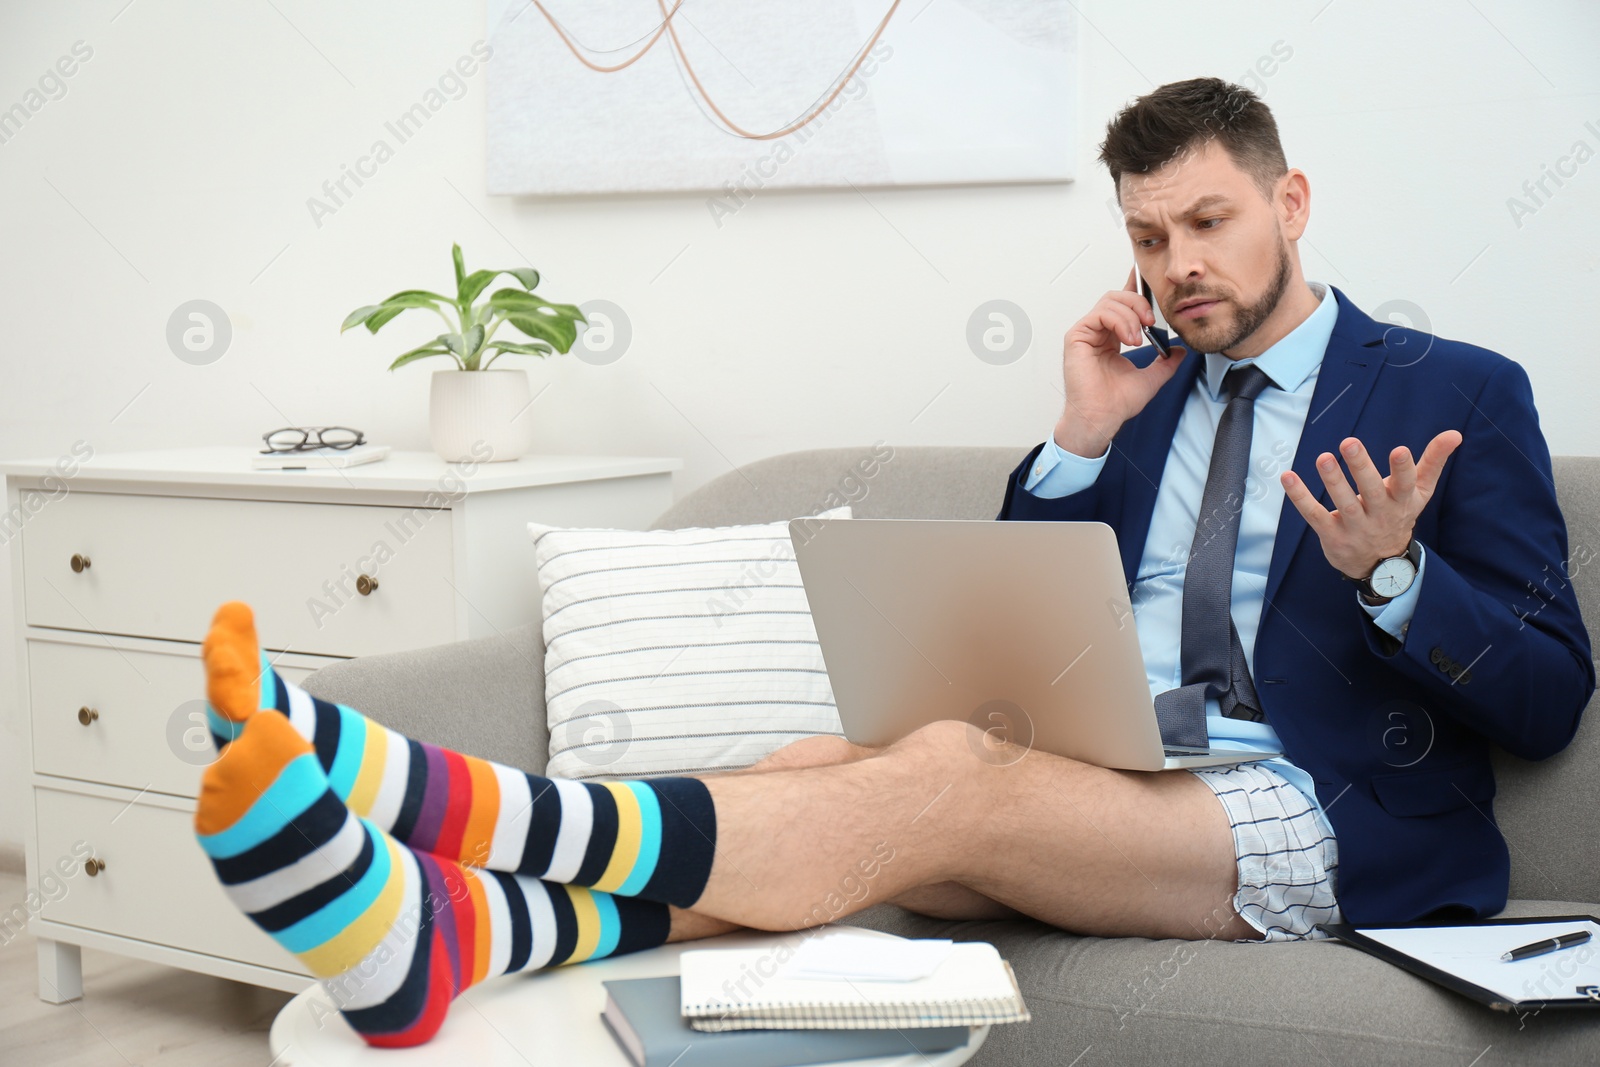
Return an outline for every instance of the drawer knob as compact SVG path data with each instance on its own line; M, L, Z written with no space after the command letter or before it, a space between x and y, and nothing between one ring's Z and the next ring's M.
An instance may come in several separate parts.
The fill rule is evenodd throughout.
M356 588L359 593L364 596L369 595L378 588L379 582L374 578L363 574L358 577L356 584Z
M92 877L96 876L107 868L104 861L95 857L91 857L84 862L84 867L85 873Z
M98 710L87 706L83 706L78 710L77 717L79 722L84 726L88 726L93 722L98 719L99 715Z
M90 568L91 563L90 558L84 555L76 553L72 555L70 562L71 569L76 573L81 573Z

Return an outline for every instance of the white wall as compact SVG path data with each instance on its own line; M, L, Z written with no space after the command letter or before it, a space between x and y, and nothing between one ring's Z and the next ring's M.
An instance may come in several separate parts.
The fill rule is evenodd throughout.
M0 1L0 110L18 102L80 40L93 54L0 150L0 456L59 456L81 438L98 452L219 442L244 444L281 423L352 424L401 448L426 448L427 362L390 374L384 368L406 338L431 336L425 323L339 337L345 312L400 288L447 286L451 240L463 243L470 266L536 265L557 300L609 299L628 311L635 338L622 360L601 368L567 357L528 365L540 398L538 445L546 451L682 455L681 494L738 464L790 449L873 442L1032 445L1058 412L1060 335L1127 272L1130 246L1106 208L1113 188L1094 156L1109 117L1155 84L1206 74L1240 80L1263 57L1293 55L1251 84L1275 110L1290 161L1310 175L1314 216L1301 250L1308 278L1333 282L1369 311L1392 299L1419 305L1435 333L1491 347L1527 365L1553 453L1600 453L1598 357L1587 349L1600 261L1600 163L1589 162L1518 225L1506 202L1581 141L1600 150L1600 7L1584 0L1446 5L1416 0L1184 3L1081 0L1080 181L1072 185L764 193L718 228L701 195L506 200L483 195L485 78L482 71L333 216L314 222L306 204L486 33L481 5L145 0L23 4ZM992 367L970 353L964 335L972 309L994 297L1014 301L1030 315L1035 340L1020 362ZM19 842L22 781L9 618L2 620L0 848ZM206 367L177 360L164 339L171 311L197 297L226 308L235 332L227 354ZM9 573L0 572L0 604L10 605Z

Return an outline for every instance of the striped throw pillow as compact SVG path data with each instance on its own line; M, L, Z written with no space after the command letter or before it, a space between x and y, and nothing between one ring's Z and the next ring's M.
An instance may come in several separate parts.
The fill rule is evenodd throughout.
M530 522L541 586L551 775L577 779L654 776L743 768L802 736L843 733L785 522L758 525L654 531L557 528ZM849 506L822 511L818 519L850 518Z

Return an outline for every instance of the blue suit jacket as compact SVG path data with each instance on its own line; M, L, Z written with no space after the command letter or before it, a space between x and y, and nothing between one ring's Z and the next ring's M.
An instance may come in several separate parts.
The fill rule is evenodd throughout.
M1596 684L1591 648L1568 571L1568 540L1527 375L1520 365L1492 351L1372 320L1335 287L1339 316L1325 353L1292 469L1333 510L1314 460L1353 434L1387 474L1387 453L1405 444L1418 459L1433 436L1452 427L1463 434L1414 530L1429 560L1404 643L1379 630L1321 549L1320 540L1287 498L1279 517L1254 655L1254 678L1266 718L1279 735L1287 757L1310 774L1338 841L1337 899L1347 922L1373 924L1477 919L1495 914L1507 903L1510 855L1493 819L1490 742L1526 759L1543 759L1567 746ZM1130 590L1146 540L1159 482L1181 411L1205 361L1192 351L1142 412L1121 427L1095 484L1058 500L1036 498L1022 487L1042 443L1011 474L999 520L1103 521L1115 529ZM1149 346L1124 354L1141 368L1156 354Z

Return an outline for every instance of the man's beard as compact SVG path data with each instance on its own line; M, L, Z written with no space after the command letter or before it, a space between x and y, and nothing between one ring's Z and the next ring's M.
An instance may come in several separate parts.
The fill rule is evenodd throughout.
M1240 307L1233 332L1222 344L1205 346L1195 344L1175 325L1174 330L1189 351L1208 351L1226 354L1228 350L1238 347L1260 328L1275 310L1285 294L1292 275L1292 267L1285 244L1280 242L1278 249L1278 263L1275 276L1260 300L1248 306Z

